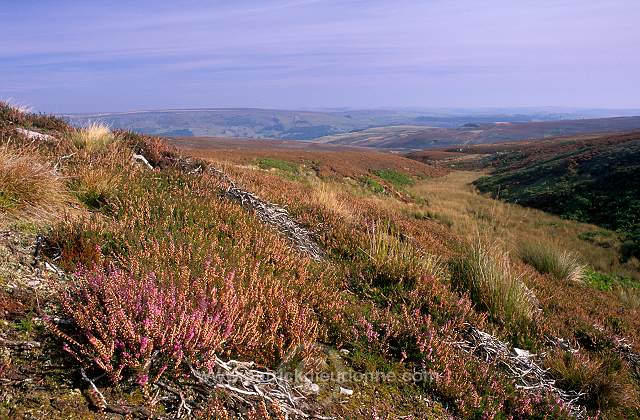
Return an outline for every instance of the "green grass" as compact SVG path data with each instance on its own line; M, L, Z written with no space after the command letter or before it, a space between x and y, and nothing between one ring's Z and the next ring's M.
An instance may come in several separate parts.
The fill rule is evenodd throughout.
M298 165L291 162L273 158L262 158L257 160L257 164L259 168L267 170L271 169L275 169L295 175L298 174L299 170Z
M397 187L403 187L412 186L415 184L415 180L408 175L399 171L391 169L384 169L380 170L373 171L374 174L383 180L388 182L392 184Z
M640 289L640 282L633 280L632 278L609 273L604 273L596 271L588 267L585 271L585 282L592 287L598 290L605 291L611 291L619 287L625 288Z
M374 179L370 177L365 177L361 179L363 183L367 189L376 194L384 194L386 191L384 187L384 186Z

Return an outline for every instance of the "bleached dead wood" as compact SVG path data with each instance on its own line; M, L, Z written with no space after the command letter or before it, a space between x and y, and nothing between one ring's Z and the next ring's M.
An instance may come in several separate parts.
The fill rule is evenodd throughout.
M299 404L306 398L299 389L293 387L287 378L279 375L272 371L260 369L256 369L254 363L231 360L225 362L216 358L217 369L212 373L201 372L190 365L192 376L197 379L200 384L210 389L223 389L228 393L244 403L250 404L250 399L257 400L265 400L271 402L275 402L286 417L301 418L309 418L310 416L299 408Z
M527 351L519 349L510 349L506 343L491 335L472 326L468 325L465 341L454 343L465 352L476 355L488 362L495 362L503 366L511 377L518 382L517 387L531 392L549 391L557 395L565 404L572 415L577 418L582 418L585 414L585 409L576 403L583 394L579 392L562 390L556 386L555 381L548 371L539 366L534 360L534 356Z
M244 207L254 212L262 222L270 225L289 240L293 247L316 261L320 261L325 257L322 250L313 238L313 233L301 225L290 215L286 209L273 203L267 201L250 192L238 187L232 179L225 173L211 164L194 161L185 157L173 158L173 164L179 167L188 174L192 175L206 172L214 175L224 183L224 196L238 202ZM149 162L142 154L133 156L139 156Z
M153 169L153 167L143 155L139 154L133 154L132 159L134 162L138 162L150 169Z
M53 137L49 135L30 130L25 129L20 127L16 127L15 130L29 139L34 140L42 140L46 141L50 140L54 140L54 137Z
M238 187L225 173L209 164L207 168L208 172L212 173L222 180L227 186L224 194L229 198L238 202L245 207L254 211L260 220L274 227L279 232L289 239L296 249L304 253L314 260L319 261L325 258L322 250L313 239L313 233L299 224L291 217L286 209L262 199L254 194Z

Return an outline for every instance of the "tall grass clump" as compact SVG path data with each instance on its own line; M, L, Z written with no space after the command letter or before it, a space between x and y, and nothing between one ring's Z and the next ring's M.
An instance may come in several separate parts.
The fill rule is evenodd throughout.
M522 242L518 247L518 254L523 262L532 266L542 274L549 274L558 280L563 281L582 282L585 277L584 265L581 264L577 255L569 251L564 250L560 250L548 243L540 241L534 242Z
M375 285L394 284L402 284L410 288L414 285L415 281L424 275L439 276L443 273L437 258L421 251L410 242L410 238L404 236L388 223L379 222L371 225L367 233L367 247L363 249L372 270L373 279Z
M634 388L632 379L622 369L623 365L618 355L605 353L591 355L579 352L575 353L556 350L547 356L544 363L546 368L556 380L559 387L564 390L575 391L583 393L578 402L589 409L595 411L606 412L606 418L630 418L629 408L633 407L634 413L632 417L637 415L640 402L638 392Z
M90 152L103 149L115 140L115 137L107 124L100 122L92 122L86 126L75 131L71 135L72 142L77 149L84 149Z
M9 145L0 145L0 211L15 213L25 210L46 209L51 209L62 203L64 195L64 188L60 177L56 172L51 164L44 162L35 149L31 148L18 150Z
M530 324L534 319L538 311L535 297L523 282L523 275L514 268L507 253L503 251L498 243L488 243L479 237L465 245L460 255L451 262L452 279L454 286L461 291L468 292L472 300L480 309L488 311L494 321L499 321L509 326L524 326Z

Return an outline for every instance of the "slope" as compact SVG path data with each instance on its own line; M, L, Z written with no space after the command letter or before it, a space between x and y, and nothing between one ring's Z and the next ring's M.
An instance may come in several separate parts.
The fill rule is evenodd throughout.
M570 218L596 224L607 228L624 232L629 238L624 257L640 256L640 131L635 133L576 139L562 139L516 145L512 145L493 157L490 162L496 169L492 175L479 180L475 183L481 191L490 192L502 199L538 208Z

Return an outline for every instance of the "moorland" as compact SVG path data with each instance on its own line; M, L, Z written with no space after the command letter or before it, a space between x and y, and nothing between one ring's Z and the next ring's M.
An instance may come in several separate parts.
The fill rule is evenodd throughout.
M536 209L499 194L481 194L502 183L510 195L535 196L510 176L546 175L549 164L571 183L616 154L616 143L596 154L549 140L545 154L514 152L444 150L421 157L330 145L303 148L278 142L175 138L170 140L113 129L99 123L77 128L56 117L35 114L4 104L0 105L0 382L0 417L21 418L237 418L513 418L632 418L640 415L640 263L635 255L626 255L627 231L549 208ZM296 234L309 239L322 251L318 257L296 244Z

